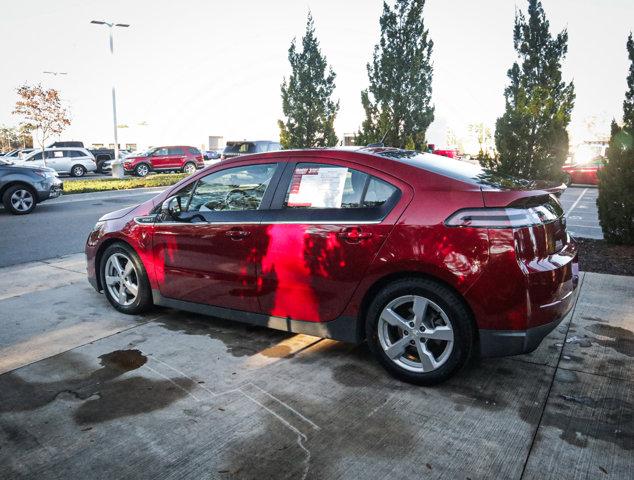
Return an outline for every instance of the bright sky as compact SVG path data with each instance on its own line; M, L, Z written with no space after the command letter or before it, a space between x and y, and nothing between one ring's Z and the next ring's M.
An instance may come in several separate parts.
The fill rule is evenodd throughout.
M278 139L277 119L281 117L280 82L290 72L286 54L291 40L302 36L309 7L313 14L322 50L337 74L335 97L340 98L340 110L336 123L338 136L357 130L363 118L359 91L367 86L366 64L379 37L380 0L228 0L20 0L4 0L0 20L3 71L0 75L0 124L15 125L18 119L10 114L16 99L15 88L26 81L59 89L72 110L72 125L61 138L94 143L112 143L111 80L117 83L118 123L129 127L119 129L120 141L148 145L182 143L201 146L209 135L220 135L227 139ZM465 137L469 123L482 122L492 125L503 110L503 90L506 84L506 72L514 59L512 32L515 7L526 9L526 0L427 0L425 20L435 44L433 97L437 118L427 134L430 141L443 145L448 127ZM620 120L628 65L625 44L629 31L634 29L634 2L630 0L542 0L553 32L569 28L569 53L564 66L564 79L574 79L577 97L570 131L578 142L608 131L612 116ZM115 29L115 68L111 68L106 27L89 24L92 18L132 24L129 29ZM44 75L46 70L68 72L67 76Z

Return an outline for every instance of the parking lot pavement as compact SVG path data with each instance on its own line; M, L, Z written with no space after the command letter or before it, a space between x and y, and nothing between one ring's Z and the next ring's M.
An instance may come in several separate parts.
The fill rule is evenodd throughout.
M0 470L9 477L110 476L159 477L169 470L179 477L259 478L344 477L429 474L439 477L472 477L543 478L545 466L554 478L593 478L605 471L616 478L629 478L632 437L632 316L623 315L632 304L615 304L611 291L628 291L627 282L588 273L569 333L563 323L535 353L511 359L484 361L438 389L418 389L392 380L373 362L365 348L299 335L294 336L176 312L162 311L143 317L123 316L115 311L85 283L82 255L19 265L0 270L0 450ZM596 211L596 188L572 187L561 196L570 229L577 236L601 238ZM55 209L104 201L89 195L52 201L43 205ZM121 434L135 442L143 452L131 453ZM125 458L123 467L112 459ZM459 451L458 459L446 452Z
M599 222L596 202L598 195L598 189L594 186L575 186L567 188L560 198L561 202L566 214L568 231L573 235L577 237L596 239L603 239L602 231Z
M634 327L634 287L630 278L593 274L582 276L576 308L534 353L525 356L477 361L450 381L435 388L416 387L391 379L371 358L366 347L237 324L213 318L160 309L146 316L121 316L85 282L83 255L0 269L0 443L0 478L387 478L604 478L631 478L634 444L632 370L632 331Z

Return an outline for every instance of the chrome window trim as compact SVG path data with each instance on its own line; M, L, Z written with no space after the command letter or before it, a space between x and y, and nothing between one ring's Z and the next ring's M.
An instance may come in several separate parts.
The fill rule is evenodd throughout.
M135 223L142 225L154 225L177 226L198 226L221 225L255 225L286 224L309 225L369 225L380 224L381 220L373 221L367 221L363 222L346 220L348 221L329 220L316 222L314 221L263 221L253 222L243 221L245 222L227 221L197 222L193 223L181 222L162 222L158 221L150 222L146 222L138 221L139 218L148 218L146 217L135 217L134 219Z

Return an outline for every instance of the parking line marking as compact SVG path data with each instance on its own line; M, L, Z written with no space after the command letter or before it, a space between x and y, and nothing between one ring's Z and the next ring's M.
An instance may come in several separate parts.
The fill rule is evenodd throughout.
M567 218L570 213L571 213L581 200L588 190L588 188L585 188L583 191L572 205L568 212L566 213L565 217Z
M249 382L238 388L230 389L230 390L218 393L213 391L202 384L197 385L213 396L214 397L221 396L230 393L245 393L241 390L246 386L251 386L256 388L287 409L312 426L316 430L320 430L319 426L292 407L273 395L252 382ZM195 382L194 379L183 372L152 355L151 358L171 369L182 376L190 380ZM151 370L156 371L149 367ZM252 397L246 395L250 398Z

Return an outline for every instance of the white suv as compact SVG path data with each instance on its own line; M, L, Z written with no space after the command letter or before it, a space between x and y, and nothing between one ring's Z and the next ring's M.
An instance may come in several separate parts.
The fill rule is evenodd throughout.
M66 147L62 148L46 148L43 156L41 150L37 150L21 157L16 163L21 163L31 166L45 166L51 168L62 174L70 174L71 176L78 177L84 176L87 172L95 172L97 168L94 157L87 149L75 147Z

